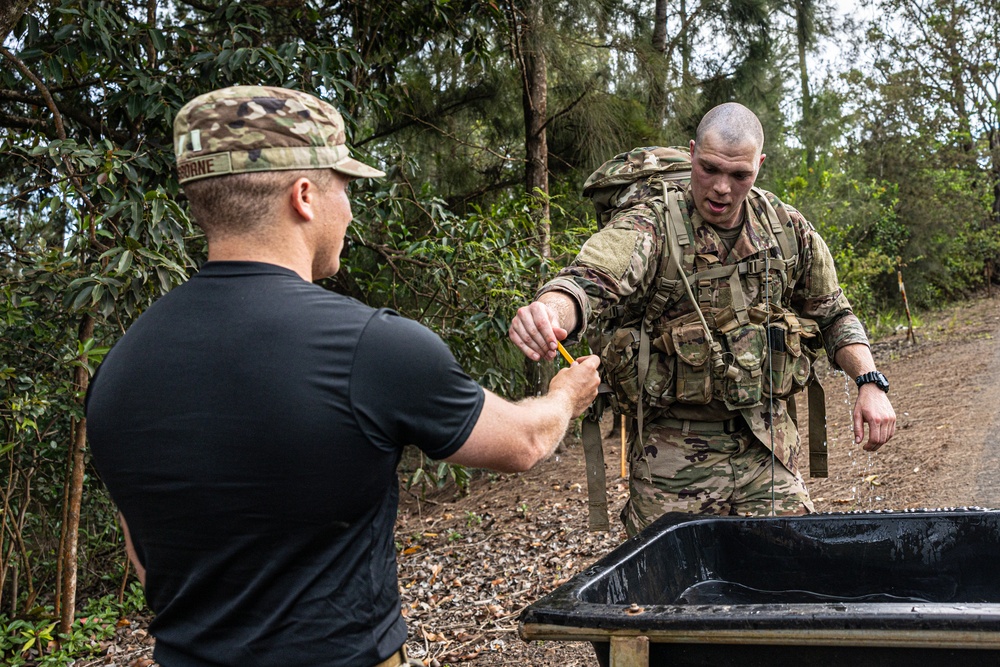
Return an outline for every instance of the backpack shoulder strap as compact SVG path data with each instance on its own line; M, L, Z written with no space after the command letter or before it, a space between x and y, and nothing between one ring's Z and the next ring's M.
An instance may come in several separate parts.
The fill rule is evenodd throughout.
M754 186L751 191L763 204L769 227L781 250L783 258L786 262L787 273L791 273L798 259L797 243L784 229L791 219L784 207L774 208L764 191Z
M680 275L684 272L690 272L694 264L693 254L690 250L693 233L688 217L681 213L681 203L686 207L683 191L669 188L663 183L663 200L655 199L649 202L656 215L658 228L662 236L661 245L661 254L658 269L658 275L653 286L653 294L645 310L645 318L649 321L659 318L681 286Z
M581 429L581 437L585 456L588 491L588 518L589 530L593 532L610 532L603 447L599 422L604 405L599 395L598 399L584 418Z

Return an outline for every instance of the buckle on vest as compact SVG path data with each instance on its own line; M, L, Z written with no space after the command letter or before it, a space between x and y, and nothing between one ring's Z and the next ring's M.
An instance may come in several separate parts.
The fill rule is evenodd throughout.
M712 295L712 279L701 279L697 281L698 289L698 301L704 303L712 303L713 300Z
M668 301L668 295L658 291L651 299L646 312L646 319L652 321L657 320L666 308Z
M621 318L626 314L627 310L624 306L617 304L607 307L598 319L605 320L613 320Z
M725 434L730 435L738 432L742 429L745 422L742 416L739 416L723 422L723 430Z

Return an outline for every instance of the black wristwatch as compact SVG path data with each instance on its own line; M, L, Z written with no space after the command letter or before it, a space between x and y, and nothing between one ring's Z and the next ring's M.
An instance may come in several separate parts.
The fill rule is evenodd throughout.
M859 389L863 384L874 383L878 388L887 393L889 389L889 383L886 377L881 372L875 371L870 371L854 379Z

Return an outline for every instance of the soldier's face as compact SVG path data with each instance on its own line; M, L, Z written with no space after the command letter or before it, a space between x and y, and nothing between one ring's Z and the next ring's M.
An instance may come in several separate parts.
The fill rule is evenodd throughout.
M713 133L707 133L700 145L691 140L692 166L691 188L695 206L706 222L725 228L730 228L739 223L743 202L754 183L760 166L765 158L753 141L740 144L728 144Z
M314 279L333 275L339 271L341 254L344 246L344 240L348 226L353 219L348 192L350 178L334 171L334 180L322 191L319 212L324 218L324 238L318 247L313 269Z

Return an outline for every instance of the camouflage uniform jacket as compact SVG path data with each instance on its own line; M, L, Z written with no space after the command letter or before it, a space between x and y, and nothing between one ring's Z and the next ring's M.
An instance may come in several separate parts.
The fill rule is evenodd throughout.
M582 331L602 325L599 319L609 311L641 311L655 288L667 240L650 206L644 200L650 196L650 184L641 182L623 189L615 203L617 208L606 225L589 238L574 261L540 289L536 297L550 291L560 291L572 297L582 318L571 338L576 339ZM827 245L803 216L770 193L760 191L775 209L783 207L787 214L786 231L797 245L798 253L789 288L768 295L798 316L816 320L831 364L838 349L852 343L868 344L867 337L837 281L833 259ZM704 222L694 206L689 185L672 185L682 189L695 238L691 239L696 271L715 265L732 265L759 253L780 259L779 245L768 228L763 202L754 196L747 197L743 229L729 253L715 229ZM784 401L775 400L741 411L758 440L774 449L776 457L794 471L798 437ZM715 400L706 405L673 405L665 409L664 416L699 421L722 421L738 415L719 401ZM693 313L695 308L686 295L668 304L659 321L668 321ZM761 282L740 278L748 305L765 301Z

